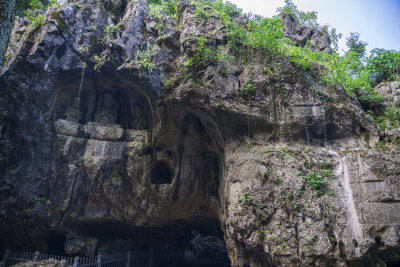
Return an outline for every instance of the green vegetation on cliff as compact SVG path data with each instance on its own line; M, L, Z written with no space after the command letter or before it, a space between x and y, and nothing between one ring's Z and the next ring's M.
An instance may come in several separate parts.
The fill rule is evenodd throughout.
M220 0L215 1L201 0L190 0L196 6L195 15L203 21L212 17L218 18L223 25L227 40L227 50L220 46L216 50L208 47L203 36L198 36L198 52L188 60L186 67L195 67L205 62L217 60L221 55L225 58L239 57L245 60L252 56L255 51L264 51L272 55L276 58L287 58L300 69L317 73L320 83L332 89L342 85L348 95L357 97L367 112L372 105L385 98L373 89L379 82L398 80L400 75L400 51L380 49L373 49L368 57L366 53L367 43L360 40L358 33L352 33L347 40L348 49L342 57L338 52L338 41L341 36L333 27L329 32L331 44L330 51L316 49L309 41L304 45L300 46L290 39L285 37L281 17L287 15L296 20L299 26L312 27L321 33L328 31L328 26L322 26L318 23L317 12L306 12L298 10L291 0L285 0L285 5L277 10L280 15L272 18L264 18L260 16L251 14L245 14L234 4ZM29 28L35 28L41 25L45 17L39 11L58 4L57 0L18 0L17 5L17 14L25 13L32 22ZM166 15L178 19L178 0L148 0L150 11L149 15L159 19ZM383 116L377 117L370 110L369 113L383 129L391 129L399 126L399 106L393 105L386 109ZM239 22L240 16L244 19ZM25 11L29 6L31 10ZM159 38L164 38L165 34Z
M17 16L25 16L28 9L34 9L32 10L39 9L43 10L47 9L47 7L58 4L58 0L16 0L16 3L15 12Z
M329 52L321 51L312 47L309 42L303 47L298 46L291 40L285 37L280 17L266 18L257 15L245 14L234 4L220 0L215 1L199 0L191 0L196 7L196 15L202 19L217 17L224 25L229 49L232 54L246 58L255 50L263 50L276 56L288 58L301 69L319 72L320 82L331 88L342 86L350 96L356 96L367 111L372 104L379 102L383 97L374 90L374 86L380 82L398 80L400 75L400 52L391 50L379 49L372 50L370 56L366 56L366 43L359 39L359 33L352 33L347 40L348 51L342 56L337 52L337 44L341 36L334 28L330 30L331 48ZM277 10L281 14L289 15L297 21L299 26L307 26L315 28L320 32L328 30L328 26L321 26L317 21L317 12L301 12L290 0L286 0L285 5ZM150 15L161 18L164 14L177 18L177 6L178 0L148 0L150 8ZM389 120L392 125L398 125L398 107L394 106L384 114L393 114L382 119L375 117L376 121ZM190 65L201 63L202 59L210 58L199 51L194 58L189 59ZM247 23L241 25L234 19L241 16L247 18ZM204 47L204 40L200 40L202 51L207 51L208 55L213 54L211 50Z

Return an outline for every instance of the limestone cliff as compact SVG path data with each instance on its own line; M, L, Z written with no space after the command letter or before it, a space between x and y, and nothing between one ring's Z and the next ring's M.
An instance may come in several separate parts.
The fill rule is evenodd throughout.
M66 1L61 7L48 9L45 21L40 27L26 30L29 21L19 18L14 27L0 81L0 199L0 248L46 249L57 236L64 236L66 253L89 253L111 240L136 237L136 246L159 239L175 240L194 224L207 229L222 228L232 266L389 266L400 262L400 149L384 142L374 145L384 136L372 119L364 113L356 100L348 96L340 86L330 89L317 80L318 72L305 70L290 61L265 52L255 51L245 60L231 57L227 48L224 60L204 61L186 68L187 62L200 48L199 37L203 37L205 47L215 50L227 42L224 26L216 16L204 19L196 15L196 7L183 0L178 4L178 18L148 16L149 10L146 0L83 1Z

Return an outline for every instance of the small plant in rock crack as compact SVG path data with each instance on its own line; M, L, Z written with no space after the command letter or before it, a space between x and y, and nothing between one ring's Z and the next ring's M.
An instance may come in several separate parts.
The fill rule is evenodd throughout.
M318 192L321 192L319 191L320 187L324 184L324 181L321 175L315 172L310 172L305 176L302 177L312 186L312 188Z
M43 203L47 200L45 197L37 197L34 202L35 205L39 205Z
M266 171L264 171L260 174L262 174L262 177L267 178L268 176L268 172Z
M107 56L108 55L104 54L100 57L96 55L94 57L96 61L96 63L94 67L94 71L95 70L101 66L106 62L106 58Z
M257 233L258 236L264 238L265 236L265 231L263 230L258 230Z
M104 35L102 39L102 42L105 43L108 41L118 28L118 25L110 24L109 24L104 31Z
M244 87L239 89L242 91L249 92L249 91L253 91L257 89L254 85L253 83L249 82L247 83L246 83Z
M146 49L140 50L137 51L137 61L132 61L132 64L136 64L137 63L141 69L145 69L146 70L150 73L152 73L156 66L155 65L152 61L151 46L149 42L148 42L146 46Z
M33 29L35 29L41 26L45 21L46 17L44 13L49 7L54 6L59 6L59 2L54 0L46 1L47 3L43 4L45 1L33 0L29 0L31 1L24 1L29 5L29 9L26 11L24 11L26 18L30 19L31 22L27 27L24 33L24 34L29 31ZM18 2L17 0L17 4L18 6Z
M214 61L215 57L215 53L211 49L206 46L206 39L203 37L196 37L197 41L197 52L193 56L189 58L185 65L188 67L195 67L207 62L211 62Z
M215 53L215 59L220 62L226 63L230 63L235 58L234 56L230 56L228 52L223 50L225 49L221 46L218 46L217 51Z
M90 49L86 46L82 45L79 49L79 51L81 51L83 53L87 53L89 50Z
M334 211L336 211L336 207L334 205L330 204L326 205L323 212L323 216L326 217L327 217L331 210Z
M313 236L306 236L305 238L308 242L310 244L314 244L316 240L317 239Z
M284 193L282 196L283 205L284 204L288 203L287 202L287 197Z
M282 147L280 150L279 158L283 160L289 155L291 156L295 156L295 153L291 152L290 153L287 149L287 147Z
M250 140L250 142L246 145L245 150L246 152L250 152L251 148L252 149L254 145L254 140Z
M326 169L322 169L318 171L324 175L324 176L328 177L332 177L334 176L331 171L332 170L328 168Z
M248 192L244 192L243 194L242 192L242 196L240 200L241 203L246 204L251 203L254 197L249 194Z
M278 152L280 151L270 148L266 148L268 149L264 150L264 153L270 153L274 152Z
M32 12L29 13L25 16L30 19L32 22L33 23L29 24L26 31L28 31L32 29L35 29L42 25L44 22L46 17L45 16L40 14L36 14Z
M306 169L310 169L311 167L311 163L309 161L305 161L303 164L303 165Z
M271 175L272 173L273 175L273 170L271 169L267 169L261 172L263 178L269 178L267 177Z
M273 241L275 241L279 238L276 236L272 236L269 238Z

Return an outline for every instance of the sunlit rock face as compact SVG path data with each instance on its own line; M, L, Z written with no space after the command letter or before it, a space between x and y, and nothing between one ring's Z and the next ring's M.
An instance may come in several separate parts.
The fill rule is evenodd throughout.
M293 41L299 46L303 47L307 45L307 42L309 42L308 46L309 45L313 51L321 51L329 53L333 50L330 48L331 40L329 34L327 30L320 30L316 28L310 26L300 25L297 20L294 19L291 15L285 14L281 14L280 17L282 21L284 27L284 31L285 37L289 38Z
M6 63L0 78L0 199L0 248L38 249L75 255L123 251L171 244L177 246L193 241L192 230L216 236L222 231L232 266L367 266L382 266L399 263L400 181L400 150L390 145L376 148L375 143L384 136L370 117L364 114L356 100L348 97L342 88L329 88L319 82L315 73L306 72L286 59L255 51L245 64L238 56L230 62L205 62L187 71L182 68L196 50L196 36L203 36L210 50L228 44L222 23L215 17L205 20L196 17L196 7L182 0L178 6L178 20L167 16L159 20L148 16L147 2L138 1L82 1L77 5L67 2L58 9L49 10L44 24L35 31L23 34L27 22L16 20ZM148 46L155 68L151 71L136 63L138 51L144 52ZM104 29L111 23L120 25L113 34L104 39ZM161 22L168 33L161 40L156 26ZM236 23L246 23L246 18L235 17ZM249 82L258 90L244 90ZM219 249L223 244L211 238Z

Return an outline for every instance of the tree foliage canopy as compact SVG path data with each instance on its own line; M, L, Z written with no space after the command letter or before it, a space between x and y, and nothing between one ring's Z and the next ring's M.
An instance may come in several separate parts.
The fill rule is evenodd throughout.
M21 17L25 16L28 9L39 9L44 10L48 7L57 3L57 0L16 0L15 14Z

